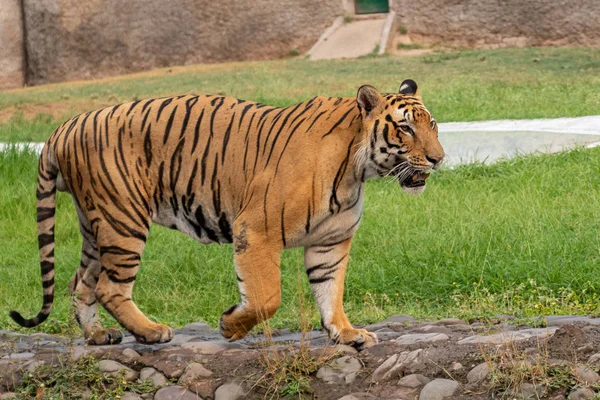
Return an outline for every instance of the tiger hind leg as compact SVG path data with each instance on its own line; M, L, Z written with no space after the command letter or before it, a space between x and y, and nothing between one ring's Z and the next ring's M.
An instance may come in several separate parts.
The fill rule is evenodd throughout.
M138 231L137 237L126 237L116 234L110 226L99 224L97 236L99 248L101 269L95 291L95 295L99 303L126 329L133 334L138 342L149 344L156 343L164 343L170 341L174 334L172 328L165 325L155 323L149 320L138 308L132 300L132 291L139 265L147 234L147 230L143 232Z
M123 336L120 330L112 328L105 330L101 325L99 320L97 300L95 294L96 286L101 269L95 239L88 222L86 218L77 207L80 224L80 230L83 236L82 253L80 264L75 275L71 280L69 286L69 292L71 296L76 320L80 325L84 333L84 336L88 344L95 345L117 344L121 342Z

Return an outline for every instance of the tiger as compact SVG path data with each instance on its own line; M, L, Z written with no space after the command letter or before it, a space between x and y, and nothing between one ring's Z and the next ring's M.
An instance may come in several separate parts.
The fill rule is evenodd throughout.
M25 319L16 311L9 312L12 319L22 327L34 327L46 320L53 306L56 190L68 192L73 199L83 240L79 267L68 286L77 320L89 345L117 344L124 336L117 328L103 329L98 316L98 303L140 343L167 343L175 336L172 327L150 321L132 300L132 291L152 221L184 233L201 243L232 243L240 301L221 314L218 330L227 341L243 339L255 325L272 317L281 305L280 260L282 250L303 246L305 270L321 317L321 326L332 341L364 349L378 343L377 334L352 326L343 309L344 282L352 239L361 221L366 179L393 175L405 191L416 194L423 191L431 170L439 166L444 156L435 119L423 104L416 82L410 79L402 82L398 93L381 93L371 85L360 86L355 97L318 97L287 107L277 107L230 97L207 95L186 95L138 100L77 115L59 126L45 142L39 158L36 196L38 239L43 291L43 307L33 319Z

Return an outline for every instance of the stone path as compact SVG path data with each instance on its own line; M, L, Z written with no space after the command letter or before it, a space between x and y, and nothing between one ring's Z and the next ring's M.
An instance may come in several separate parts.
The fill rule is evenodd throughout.
M214 329L203 323L189 324L178 330L171 343L156 345L139 344L130 336L126 336L121 344L110 346L86 346L81 339L70 341L64 338L40 333L26 335L0 330L0 399L13 398L24 375L35 373L35 369L43 365L52 365L57 368L91 356L98 360L99 369L104 376L120 376L127 382L147 381L155 390L146 394L124 393L123 399L263 399L267 393L264 385L256 384L265 373L269 364L288 359L309 359L322 364L306 378L312 394L308 398L339 400L374 399L427 400L508 398L577 399L593 398L600 379L597 372L600 365L600 319L574 316L547 317L548 327L519 327L509 324L506 318L499 318L495 324L469 323L456 319L417 323L411 316L399 315L364 328L378 334L381 343L359 353L351 347L332 345L322 331L308 331L309 345L302 341L302 334L283 329L275 331L269 342L260 334L235 343L226 343ZM491 377L519 363L545 367L560 365L571 374L562 387L525 379L513 387L494 386Z

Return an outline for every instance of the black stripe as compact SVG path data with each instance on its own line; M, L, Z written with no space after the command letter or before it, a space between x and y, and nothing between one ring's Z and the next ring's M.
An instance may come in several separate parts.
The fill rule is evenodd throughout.
M54 233L48 234L43 233L43 234L38 235L38 243L39 249L43 248L43 247L54 243Z
M140 103L141 100L136 100L138 101L134 101L131 105L127 112L126 111L126 116L130 116L129 115L133 109L134 109L136 105Z
M159 107L157 114L156 120L157 122L160 118L160 116L165 107L169 105L173 100L173 98L167 98L167 99L163 101Z
M341 124L344 120L354 109L352 106L341 118L337 121L327 133L322 136L322 138L323 138L331 134L334 130L336 128Z
M284 222L284 216L285 206L285 202L284 202L282 207L281 216L281 230L283 246L285 247L286 245L285 229Z
M325 282L334 279L334 277L328 276L324 276L326 277L322 277L311 279L309 279L309 283L312 284L317 284Z
M177 104L172 111L166 126L165 131L163 138L163 145L167 143L175 116L178 108Z
M37 210L37 221L38 223L53 217L55 216L55 208L53 207L38 207Z

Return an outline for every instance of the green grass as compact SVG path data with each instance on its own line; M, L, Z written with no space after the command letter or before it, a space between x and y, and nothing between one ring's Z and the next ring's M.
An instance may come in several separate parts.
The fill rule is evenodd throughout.
M407 196L392 180L374 181L367 184L364 218L353 245L346 287L345 304L353 323L373 322L393 313L409 313L421 318L450 316L468 318L512 314L524 318L553 313L598 313L600 277L596 270L600 262L600 235L598 229L600 218L600 149L579 149L568 153L524 157L487 166L474 165L439 171L431 177L428 189L422 196ZM142 310L156 320L177 326L200 319L216 325L221 312L238 300L231 246L200 245L184 235L155 225L152 229L134 291L134 298ZM0 152L0 244L0 328L16 328L7 315L8 310L17 309L30 317L39 310L42 294L39 272L34 202L36 158L32 153ZM58 198L55 308L49 320L39 330L64 332L69 322L67 284L79 263L80 242L75 213L69 196L61 193ZM272 321L273 327L297 327L299 323L298 275L311 319L318 326L318 318L305 276L297 274L302 268L301 250L285 251L282 260L283 305ZM116 323L102 314L110 326Z
M414 78L421 87L425 103L440 122L514 118L563 117L598 114L600 99L600 49L586 48L531 48L448 52L409 57L365 57L355 60L335 60L314 62L301 59L176 67L123 77L96 81L61 84L0 92L0 111L11 106L17 111L36 105L67 105L63 117L108 104L155 96L191 93L224 94L280 106L285 106L303 101L315 95L338 96L353 96L360 85L370 83L382 91L395 92L404 78ZM33 138L42 142L61 121L47 121L47 130L16 122L0 125L0 140L18 140Z
M600 260L600 236L596 225L600 218L600 149L579 150L570 153L522 158L493 165L474 165L436 172L426 193L419 197L406 196L393 181L368 182L364 220L353 245L345 299L347 311L354 323L371 323L393 313L409 313L421 318L446 316L491 317L502 312L525 318L551 313L598 313L600 277L596 270ZM47 110L59 103L65 118L85 106L177 93L220 93L282 106L292 104L318 94L333 96L353 95L360 84L371 83L383 91L395 91L402 80L411 76L421 85L425 102L440 122L511 118L559 117L596 114L600 108L600 49L552 48L435 53L411 58L369 57L358 60L310 62L300 59L182 67L99 81L71 83L0 92L0 111L13 108L18 115L0 127L0 141L44 140L60 122L42 114L30 119L31 107ZM199 245L185 235L153 225L133 296L142 310L153 319L176 326L202 319L216 326L220 313L239 300L230 246ZM5 150L0 158L0 329L17 327L8 319L7 310L16 309L31 317L42 303L35 217L36 155ZM71 199L63 193L58 195L55 308L49 320L37 329L63 333L69 330L67 285L79 262L81 240ZM302 269L302 250L287 251L282 258L283 305L273 320L274 327L298 327L298 271ZM313 322L319 321L305 276L301 275L301 287ZM114 320L102 313L107 326L115 326Z

